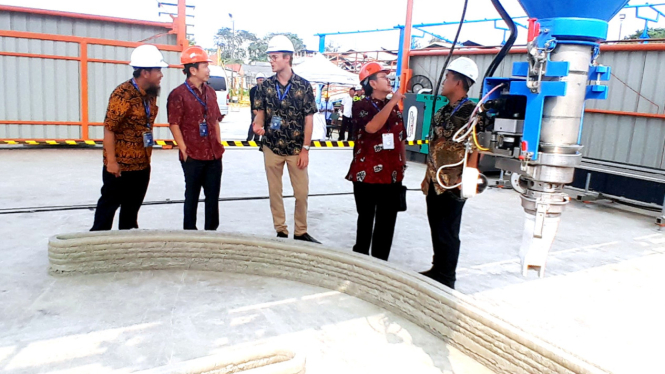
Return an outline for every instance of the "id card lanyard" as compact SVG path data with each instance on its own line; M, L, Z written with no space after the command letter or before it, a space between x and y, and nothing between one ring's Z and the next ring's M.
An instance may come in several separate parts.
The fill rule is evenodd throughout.
M279 85L276 81L275 83L276 89L278 97L278 98L280 101L281 102L285 99L291 87L291 83L290 83L287 85L283 94L281 92L281 88L280 90Z
M383 149L387 150L391 150L395 149L394 135L390 130L390 122L388 122L388 129L389 133L386 133L382 134L382 141ZM370 97L367 97L367 99L374 107L377 110L377 114L382 110L372 101Z
M203 107L205 112L204 113L204 122L207 118L207 107L208 109L206 102L205 102L199 98L199 96L195 94L195 93L186 81L185 84L185 85L189 91ZM207 102L207 97L206 100Z
M455 114L461 107L464 104L468 101L470 100L468 99L470 98L466 97L454 108L450 115L448 120L450 121ZM430 126L430 130L429 132L428 139L431 139L432 135L432 133L434 130L434 126Z
M208 137L209 134L208 129L207 120L207 97L205 93L206 88L202 86L203 88L204 96L206 100L204 101L197 95L195 93L186 81L185 85L189 91L204 108L204 118L203 122L199 124L199 135L202 137Z
M146 115L146 125L149 130L151 128L150 123L150 117L151 113L149 103L145 100L143 100L143 103ZM134 78L132 78L131 82L135 89L141 94L141 92Z

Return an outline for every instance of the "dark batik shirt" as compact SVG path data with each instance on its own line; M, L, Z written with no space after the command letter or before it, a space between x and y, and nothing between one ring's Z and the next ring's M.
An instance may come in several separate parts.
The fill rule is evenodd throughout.
M178 125L181 131L186 148L187 156L195 160L216 160L222 158L225 149L221 143L221 136L217 132L215 124L222 121L224 117L220 112L215 91L205 83L201 86L202 90L198 89L187 80L187 81L173 90L168 97L167 106L168 121L170 125ZM208 135L204 137L200 133L200 125L205 119L208 129ZM201 104L199 100L206 104L208 110ZM182 159L182 153L178 152L180 159ZM188 89L186 85L190 86L192 93Z
M287 86L280 85L276 74L266 79L257 88L253 105L256 110L265 110L264 129L266 134L262 137L261 144L269 148L273 153L283 156L299 155L304 144L305 118L316 113L317 109L312 87L308 81L293 73ZM282 118L281 128L274 130L270 129L273 116L278 116ZM290 86L284 100L280 100L279 94L283 95Z
M431 138L429 141L429 153L427 159L427 176L429 180L433 182L437 194L441 194L446 191L437 182L436 175L438 169L442 166L456 163L464 158L465 146L463 142L459 143L452 140L455 133L462 127L466 125L477 104L469 100L461 105L451 118L451 114L463 99L454 103L450 103L441 109L435 114ZM456 185L461 177L463 169L463 165L444 169L441 173L441 180L448 186Z
M403 123L402 113L397 105L394 106L384 126L375 133L370 133L365 130L366 125L384 108L389 100L378 100L368 98L355 103L353 107L352 120L357 130L357 140L354 145L354 155L349 172L346 177L349 181L376 184L388 184L400 182L404 179L405 163L402 154L404 149L405 129ZM383 134L393 134L394 144L394 149L388 150L383 148Z
M152 151L152 147L145 148L143 141L143 134L152 130L158 111L155 97L146 95L145 90L138 91L129 80L118 86L113 92L110 97L104 123L105 128L115 133L115 148L116 160L120 167L120 171L135 171L147 169L150 165L150 159ZM150 106L150 118L146 119L146 111L144 105L144 101ZM107 165L107 159L106 148L103 152L104 165ZM149 122L150 127L146 126Z

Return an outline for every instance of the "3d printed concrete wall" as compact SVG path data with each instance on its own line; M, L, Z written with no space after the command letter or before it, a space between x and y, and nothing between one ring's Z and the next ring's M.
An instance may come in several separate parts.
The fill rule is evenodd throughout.
M339 291L372 303L402 316L434 334L498 373L512 374L523 373L606 373L601 369L571 354L540 340L493 316L475 305L472 300L418 274L369 257L313 245L277 239L273 240L206 232L152 231L135 230L127 232L105 232L58 235L49 240L50 274L63 275L142 270L184 269L242 273L287 279Z

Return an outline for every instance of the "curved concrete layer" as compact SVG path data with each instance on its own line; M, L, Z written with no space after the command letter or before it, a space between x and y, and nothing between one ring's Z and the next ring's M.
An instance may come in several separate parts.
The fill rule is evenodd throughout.
M249 349L228 351L223 353L148 370L142 371L136 374L205 374L209 373L222 374L236 373L241 374L305 374L305 358L291 351L261 346L257 346Z
M54 275L144 270L183 269L234 272L287 279L339 291L354 296L401 315L455 346L466 354L499 373L513 374L520 373L603 373L606 372L558 348L537 339L480 309L468 298L420 275L369 257L290 240L266 239L207 232L153 231L134 230L126 232L83 233L54 236L49 241L50 273Z

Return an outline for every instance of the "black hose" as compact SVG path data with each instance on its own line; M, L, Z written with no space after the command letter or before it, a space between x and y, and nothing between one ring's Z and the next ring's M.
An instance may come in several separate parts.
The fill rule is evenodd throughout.
M433 101L432 106L432 112L430 120L430 135L433 128L434 123L434 119L436 111L436 103L439 93L445 72L450 61L453 55L453 52L458 41L459 36L463 25L466 13L468 4L468 0L465 0L463 9L459 25L453 42L446 60L441 71L437 82L435 87Z
M501 4L499 0L490 0L495 8L509 28L510 34L508 39L504 45L499 52L492 61L487 70L483 79L483 83L486 78L493 76L496 70L499 66L514 44L516 40L517 36L517 27L512 19ZM482 96L482 89L481 94Z

